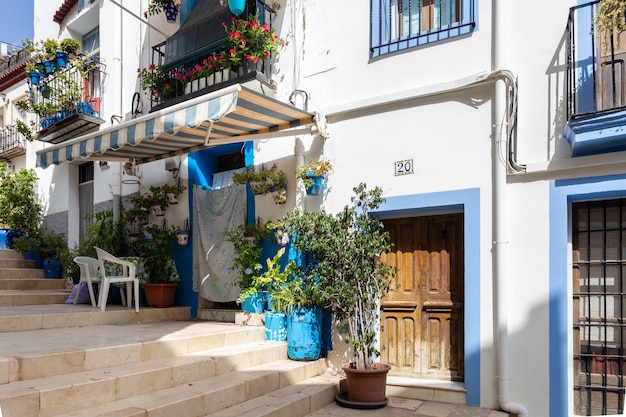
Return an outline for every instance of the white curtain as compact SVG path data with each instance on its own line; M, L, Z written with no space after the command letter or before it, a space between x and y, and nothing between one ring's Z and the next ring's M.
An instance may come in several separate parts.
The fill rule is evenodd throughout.
M202 298L215 302L228 302L237 300L240 290L236 282L239 278L236 272L230 272L234 252L232 243L226 240L227 232L244 223L245 219L247 191L245 185L234 185L212 190L194 189L194 223L192 240L194 264L193 271L193 289L198 292Z

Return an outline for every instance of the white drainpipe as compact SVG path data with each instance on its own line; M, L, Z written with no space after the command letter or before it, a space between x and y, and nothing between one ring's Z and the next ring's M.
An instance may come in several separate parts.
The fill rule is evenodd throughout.
M519 417L528 417L528 410L522 405L510 401L510 365L508 323L509 319L508 312L509 302L507 263L509 246L508 237L507 200L507 137L508 133L506 77L498 77L495 85L493 122L495 143L492 156L493 166L494 232L493 248L494 252L494 274L493 281L495 288L495 311L494 324L496 328L497 381L498 403L502 409ZM507 39L505 16L502 9L504 6L502 0L492 0L492 34L493 68L501 68L506 45L504 40Z

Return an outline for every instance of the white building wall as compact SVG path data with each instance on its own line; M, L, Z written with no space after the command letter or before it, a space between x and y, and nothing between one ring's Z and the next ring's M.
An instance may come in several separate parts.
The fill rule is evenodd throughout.
M623 154L571 159L568 147L561 136L565 121L564 99L565 71L564 30L572 0L542 2L500 1L501 17L495 24L503 27L495 41L503 44L500 57L495 58L491 1L478 1L476 12L477 28L473 33L370 60L369 56L370 2L312 1L282 1L275 22L281 36L290 41L277 61L278 98L286 102L295 89L308 92L308 110L327 115L329 138L303 136L306 162L322 157L331 160L335 168L322 201L295 194L295 138L279 138L255 142L255 163L277 164L291 176L287 205L276 206L270 196L256 197L257 215L266 220L277 220L299 203L312 210L322 206L333 213L348 203L354 186L361 182L382 187L388 197L473 189L480 189L480 280L481 406L497 408L496 369L497 346L494 334L493 203L494 125L502 122L503 114L495 114L495 89L493 80L470 85L492 70L508 69L518 78L517 139L518 162L529 166L526 174L508 174L506 212L508 231L509 264L507 268L510 351L511 400L527 407L531 416L548 415L550 395L549 355L550 259L550 182L555 179L623 173ZM165 38L105 0L99 8L101 52L109 73L103 116L108 125L113 114L127 117L134 92L139 91L136 69L150 64L150 47ZM96 204L110 200L115 192L124 195L147 191L150 185L172 181L162 162L145 164L140 185L129 183L116 162L101 170L96 163ZM74 188L75 165L64 164L38 171L50 202L49 213L68 211L71 218L76 210ZM35 0L35 40L72 33L50 20L61 1ZM394 176L394 161L413 158L415 174L399 177ZM118 0L141 16L148 1ZM170 35L178 27L155 18L149 20ZM24 163L35 165L32 150ZM175 215L169 222L179 224L185 219ZM144 113L150 108L146 100Z

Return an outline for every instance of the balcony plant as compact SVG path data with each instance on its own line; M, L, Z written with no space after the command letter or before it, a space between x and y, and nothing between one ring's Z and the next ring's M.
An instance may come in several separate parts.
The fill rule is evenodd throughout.
M599 4L598 13L594 21L597 31L604 34L605 38L608 37L609 41L613 38L615 45L619 45L619 35L626 30L626 0L602 0ZM608 52L610 42L604 42L604 52Z
M176 229L176 235L177 241L179 246L185 246L189 244L190 226L189 220L187 217L184 222L182 227Z
M155 15L160 13L164 10L175 8L178 12L179 5L176 1L172 0L151 0L148 6L148 15Z
M257 14L249 16L248 20L232 17L230 27L224 23L222 24L227 33L226 57L228 61L228 65L231 69L236 70L242 67L248 62L256 64L260 61L270 59L272 54L278 55L280 48L286 44L267 23L261 23Z
M379 353L376 347L376 337L379 324L379 301L386 295L396 269L380 261L380 254L389 251L391 247L389 237L382 223L371 215L384 201L380 187L369 190L363 182L353 189L354 194L349 205L334 216L323 211L315 212L294 211L285 221L292 232L294 249L311 255L313 262L307 265L306 278L317 280L321 293L323 305L329 306L340 328L347 330L347 340L351 349L351 358L343 367L348 379L348 400L358 402L367 401L384 402L386 374L390 366L372 361ZM374 394L363 397L353 393L352 370L364 371L369 369L383 376L382 387Z
M175 76L176 71L174 70L167 72L164 71L161 65L150 64L148 68L138 69L138 76L140 79L140 86L148 94L151 101L161 101L166 100L171 97L177 91L178 83L183 80Z
M168 203L173 205L178 204L179 200L179 196L186 190L186 186L182 185L180 178L175 185L165 184L160 188L167 199Z
M296 170L296 177L302 180L308 195L320 195L324 179L333 169L331 161L325 160L319 160L321 161L316 161L303 165Z

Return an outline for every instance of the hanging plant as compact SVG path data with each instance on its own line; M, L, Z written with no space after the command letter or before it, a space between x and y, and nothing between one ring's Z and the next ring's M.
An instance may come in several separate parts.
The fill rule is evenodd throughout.
M602 0L599 4L598 13L594 21L597 31L608 38L603 47L606 53L611 37L617 46L619 43L619 35L626 30L626 0Z

